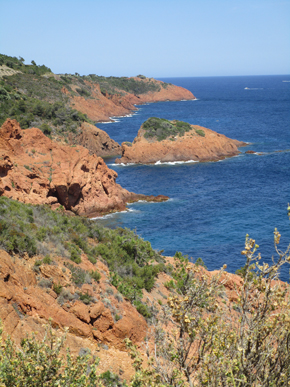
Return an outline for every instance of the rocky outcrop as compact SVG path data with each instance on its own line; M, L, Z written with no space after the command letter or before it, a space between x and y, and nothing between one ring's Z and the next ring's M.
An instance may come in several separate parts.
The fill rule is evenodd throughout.
M0 320L3 325L5 336L9 334L18 346L22 339L34 332L38 341L44 338L45 326L50 320L56 336L63 334L64 328L68 328L68 332L65 346L70 348L72 354L77 355L85 347L102 359L98 371L103 372L111 368L116 372L122 366L123 372L122 377L129 379L133 372L130 357L126 352L124 337L130 338L138 346L143 341L147 331L147 324L145 320L129 302L121 298L116 298L117 291L112 285L108 285L109 273L107 267L101 262L97 262L96 267L84 256L81 263L78 267L88 271L98 268L102 273L101 281L92 280L90 284L76 286L72 279L71 271L67 268L65 259L55 256L52 265L42 264L39 268L33 264L42 257L36 256L30 259L27 255L22 258L15 256L11 256L6 252L0 249ZM79 293L87 293L91 295L92 302L88 305L79 300ZM57 294L53 291L54 285L63 286L61 294ZM115 313L119 314L119 321L115 320ZM110 286L110 294L105 293Z
M55 208L61 205L66 209L81 215L96 216L106 213L126 209L126 203L141 200L160 201L168 199L162 196L152 197L131 193L116 183L117 173L109 169L101 157L90 155L88 150L80 146L73 147L60 145L52 141L37 128L22 130L17 121L8 119L0 130L0 194L26 203L39 204L48 204Z
M111 139L107 133L93 125L83 121L81 128L81 132L77 138L75 139L76 143L88 149L90 154L95 154L101 157L110 157L120 155L122 150L121 146L115 141Z
M115 162L124 164L133 163L150 164L158 162L190 161L189 160L205 162L206 161L216 161L239 154L238 148L247 144L231 139L223 135L206 128L195 125L191 125L191 129L181 136L175 135L170 136L163 140L159 141L156 137L150 138L145 138L146 131L141 127L137 135L132 144L126 142L122 143L122 157L115 160Z
M108 92L102 93L99 84L90 83L90 88L91 96L87 98L80 96L71 95L66 88L63 88L62 92L70 96L70 100L71 106L85 114L92 120L97 122L110 121L112 116L124 116L136 109L135 105L154 102L165 101L169 101L190 100L195 99L194 95L188 90L184 88L152 79L141 79L137 77L132 78L137 82L147 83L150 82L157 86L160 91L150 91L146 93L138 94L129 93L122 90L118 91L113 94L109 94Z

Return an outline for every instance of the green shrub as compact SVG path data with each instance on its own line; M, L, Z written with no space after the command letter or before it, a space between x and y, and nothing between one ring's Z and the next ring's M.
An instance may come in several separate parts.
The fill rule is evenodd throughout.
M195 132L200 136L205 137L205 133L204 130L200 129L195 129Z
M97 271L99 270L94 270L96 271L91 271L90 274L91 278L98 282L99 282L100 278L101 280L101 274Z
M144 138L157 138L158 141L162 141L171 136L173 137L177 136L183 136L184 134L192 129L191 125L185 122L179 121L171 121L155 117L151 117L143 123L142 127L145 131Z
M85 304L86 304L86 305L91 303L92 301L92 296L87 293L80 293L79 296L80 296L80 300Z
M78 267L73 266L73 265L68 263L66 266L68 267L72 274L72 281L78 286L79 286L85 283L87 272L82 269Z
M78 93L79 94L84 97L88 97L90 96L90 92L83 88L76 88L76 90Z
M63 288L60 284L53 284L53 288L54 292L58 295L60 294Z
M60 352L64 346L67 334L61 335L59 339L52 331L51 327L47 327L46 332L42 341L37 340L34 335L23 339L19 349L9 337L4 341L2 337L2 327L0 330L0 375L1 385L9 387L41 387L64 387L68 386L75 387L91 387L102 386L101 380L97 375L96 369L99 359L95 359L87 353L74 358L70 353L70 349L67 347L67 356L62 356Z
M148 318L152 317L152 313L149 310L148 306L143 304L140 302L136 302L135 305L138 312L142 315L144 316L142 317Z
M42 124L41 124L39 128L40 128L45 135L51 135L52 131L51 127L48 124L44 123Z

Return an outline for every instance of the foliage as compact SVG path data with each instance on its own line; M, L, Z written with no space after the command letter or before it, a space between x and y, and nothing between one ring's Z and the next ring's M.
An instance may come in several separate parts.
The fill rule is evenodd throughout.
M59 284L53 284L53 290L58 296L61 292L63 287Z
M80 293L79 295L80 299L83 303L87 305L91 303L92 301L92 296L87 293Z
M72 357L68 347L66 357L61 355L61 350L64 346L66 334L57 337L49 325L46 330L43 340L39 342L33 335L22 340L20 349L10 338L4 341L2 337L2 329L0 329L0 380L1 386L10 387L64 387L68 386L73 387L89 387L104 386L101 381L102 379L96 375L98 359L93 360L92 356L84 355L76 357Z
M94 265L100 255L111 271L111 283L127 298L135 305L138 311L146 317L150 317L151 313L147 307L141 303L142 289L146 289L149 293L154 286L156 278L159 272L165 269L164 260L161 255L153 250L150 243L137 236L135 232L128 229L121 229L111 230L98 226L94 221L76 216L69 217L60 211L53 211L45 206L33 206L9 199L3 196L0 200L0 247L10 253L14 252L22 255L26 252L31 256L39 253L47 256L38 264L51 263L51 256L60 254L68 258L78 265L81 261L81 255L85 254ZM97 269L90 272L84 270L68 261L65 265L71 270L72 280L78 287L92 279L99 281L101 276ZM94 239L93 246L88 239Z
M158 141L162 141L170 136L172 137L179 136L183 136L184 134L192 129L191 125L185 122L179 121L171 121L164 119L155 117L151 117L143 123L142 127L145 131L144 138L152 138L156 137Z
M32 74L41 75L52 72L51 71L48 67L47 67L43 65L41 66L37 66L35 62L31 60L31 65L26 65L23 63L24 59L20 57L19 60L17 57L13 57L2 54L0 54L0 66L5 65L15 70L20 71L23 73L27 73Z
M120 377L116 374L108 370L100 375L100 378L104 386L105 387L123 387L127 386L126 382L122 382L120 379Z
M226 386L239 387L286 386L290 379L290 298L289 285L277 281L279 269L290 260L290 247L284 252L278 249L280 235L275 228L274 241L277 258L271 266L261 262L261 256L256 254L258 247L253 240L247 236L242 254L246 257L243 286L235 289L238 296L235 312L230 305L224 304L219 297L223 284L227 279L224 266L217 276L207 276L202 266L188 266L185 259L176 259L174 268L178 271L177 280L182 280L182 285L168 298L168 303L155 323L154 335L155 345L153 353L148 346L148 368L145 370L139 360L138 352L130 342L131 357L135 357L135 373L134 382L136 386L146 385L159 386ZM257 273L253 276L253 267Z
M120 94L124 91L135 95L139 95L144 94L150 92L157 92L161 90L160 84L153 80L150 80L144 76L137 76L138 79L125 77L112 77L114 76L107 77L91 74L82 78L89 80L94 83L99 83L102 93L116 94Z
M78 93L80 95L84 97L88 97L90 96L90 92L88 91L84 88L76 88L76 90Z
M204 130L200 129L195 129L195 132L200 136L205 137L205 133Z
M1 104L0 125L2 125L7 118L15 119L19 122L22 129L37 125L46 135L50 135L52 131L56 134L61 134L65 132L76 132L76 128L84 121L89 121L87 117L83 114L74 109L71 108L64 103L59 101L52 103L45 101L41 101L35 98L27 97L24 99L14 92L9 94L9 99L4 100Z
M91 278L98 282L101 278L101 274L97 271L99 270L94 270L96 271L91 271L90 274Z

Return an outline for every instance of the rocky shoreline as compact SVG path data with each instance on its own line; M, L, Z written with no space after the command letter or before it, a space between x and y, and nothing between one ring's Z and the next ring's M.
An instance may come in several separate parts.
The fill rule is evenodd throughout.
M8 119L0 129L0 194L24 203L39 204L47 204L55 209L61 206L66 210L79 215L91 217L100 216L112 212L126 210L126 204L140 200L155 201L164 201L169 198L161 195L156 197L133 193L126 190L116 183L117 173L109 169L102 158L95 155L90 155L88 150L81 146L75 147L60 145L47 137L37 128L22 130L16 120Z

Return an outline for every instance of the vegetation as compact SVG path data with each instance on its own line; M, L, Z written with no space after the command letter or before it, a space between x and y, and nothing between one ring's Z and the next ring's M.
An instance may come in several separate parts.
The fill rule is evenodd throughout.
M205 137L205 133L204 130L200 129L195 129L195 132L199 135L203 137Z
M21 71L23 73L39 75L42 75L47 73L51 73L50 69L44 65L40 66L41 65L36 65L35 61L31 61L31 65L25 65L24 63L24 59L20 57L19 58L0 54L0 66L5 65L8 67L17 71Z
M173 265L165 266L162 257L152 250L151 246L132 231L124 229L111 230L100 227L94 222L78 217L68 217L61 212L55 212L44 206L26 205L1 196L0 201L0 246L10 252L23 253L27 250L31 256L42 250L48 244L68 252L66 266L70 269L74 283L78 286L100 278L97 270L89 273L70 261L69 245L95 259L101 258L109 267L111 274L111 283L133 303L138 311L152 322L152 331L147 338L156 345L147 346L148 366L143 369L143 360L134 345L127 339L136 372L131 382L132 387L150 386L161 387L222 386L239 387L286 386L290 378L290 300L289 285L277 281L280 268L290 262L290 247L284 252L279 249L280 234L275 228L274 243L277 256L272 265L261 263L262 257L257 253L258 245L247 235L243 252L247 262L242 270L243 280L241 287L235 287L236 297L235 304L224 298L224 285L227 279L226 266L215 276L208 275L200 258L193 265L189 264L188 258L179 252L175 254ZM43 342L30 338L24 339L19 350L9 338L0 342L0 381L5 386L64 386L117 385L122 385L115 374L104 373L98 378L95 371L96 362L88 366L89 359L83 356L73 359L68 352L67 361L59 354L65 340L51 334L49 328ZM167 287L172 290L166 306L159 302L159 313L141 302L142 290L151 290L154 285L156 276L161 269L172 275ZM42 282L42 287L52 287L59 296L57 301L62 304L73 296L58 284ZM50 262L55 250L51 250L44 259L35 261L35 268ZM86 305L93 301L89 294L80 292L78 296ZM121 317L115 311L116 321Z
M2 329L0 329L0 382L2 387L64 387L68 386L73 387L98 387L110 386L102 383L103 378L97 375L97 371L98 359L88 354L80 355L74 358L70 353L69 347L65 357L60 353L64 346L66 334L57 337L49 325L42 341L38 341L33 335L22 340L20 349L10 338L3 340L2 335Z
M112 77L114 76L107 77L91 74L82 78L99 84L103 93L114 94L122 94L123 91L137 95L144 94L150 92L157 92L161 90L160 84L153 80L151 80L141 75L137 76L138 80L134 78L122 77Z
M127 298L136 306L137 310L148 318L151 314L146 305L141 302L143 288L150 292L154 286L156 278L159 272L165 269L164 259L152 249L150 243L137 236L135 232L128 229L111 230L98 226L96 222L77 216L70 217L59 211L52 211L48 206L36 206L24 204L4 197L0 197L0 247L10 253L14 252L21 255L27 253L30 257L37 254L48 255L43 261L36 262L36 267L50 263L53 255L60 255L68 260L66 264L72 274L72 281L79 286L92 280L99 281L100 273L96 270L89 272L83 270L77 266L81 261L82 254L86 254L89 260L94 264L100 259L109 267L111 274L111 283Z
M290 262L290 245L284 253L278 247L281 235L275 228L274 241L277 258L271 266L261 262L261 254L256 254L258 247L253 239L246 237L245 248L242 253L247 258L243 273L244 279L242 287L234 289L238 295L236 309L230 304L224 304L219 296L226 278L225 265L217 276L208 277L200 265L188 266L185 257L176 256L174 272L177 285L168 300L168 304L157 318L153 335L155 343L154 352L150 352L150 346L147 347L148 367L143 369L143 361L136 347L127 339L127 345L131 352L136 372L132 382L132 386L175 386L190 387L196 385L202 386L263 387L288 386L290 378L290 302L289 285L277 281L279 269L285 264ZM252 272L255 267L255 277Z
M76 133L81 123L85 121L89 122L88 118L83 114L74 109L70 108L64 101L59 101L52 103L32 97L20 96L18 92L14 89L3 98L1 103L1 88L0 91L0 103L1 107L0 120L0 126L4 123L7 118L15 119L19 122L22 129L25 129L34 126L39 127L46 135L50 135L52 132L55 134L63 135L68 132Z
M156 137L159 142L169 137L173 138L176 136L183 136L184 134L192 129L191 125L185 122L179 121L170 121L165 119L154 117L152 117L143 123L142 127L145 131L144 138L154 138Z

